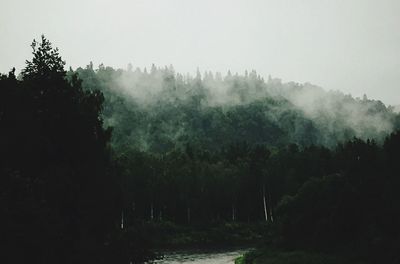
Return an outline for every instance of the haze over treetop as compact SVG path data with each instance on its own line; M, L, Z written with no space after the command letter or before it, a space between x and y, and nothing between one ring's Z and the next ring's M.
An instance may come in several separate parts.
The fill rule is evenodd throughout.
M173 64L179 72L195 72L197 68L226 73L229 68L232 73L255 69L265 78L270 74L285 81L310 82L330 90L339 90L360 97L364 94L390 104L399 104L400 34L398 30L400 5L396 0L375 1L371 0L337 1L319 1L315 0L299 1L263 1L259 0L217 1L172 0L130 1L123 0L113 1L52 1L48 0L30 1L19 1L3 0L0 12L0 32L2 39L0 46L0 72L7 72L11 64L21 69L30 52L28 44L32 38L44 33L63 51L64 57L71 66L78 67L92 61L97 65L101 63L122 69L131 61L135 66L168 65ZM36 15L42 12L47 15L42 16Z

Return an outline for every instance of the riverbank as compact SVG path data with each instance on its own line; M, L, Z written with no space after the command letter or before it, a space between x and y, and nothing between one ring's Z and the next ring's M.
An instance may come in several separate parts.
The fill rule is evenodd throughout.
M221 251L226 251L260 247L263 243L266 232L270 227L264 223L248 223L228 222L212 223L197 225L180 225L167 221L137 221L132 223L127 227L110 237L110 247L114 248L119 251L129 259L133 259L137 262L142 262L145 260L158 259L165 254L180 251L190 251L199 250L205 252L220 250Z
M171 222L147 222L142 225L141 229L153 250L164 250L201 249L205 250L219 248L248 248L256 246L263 241L263 235L268 227L263 223L248 223L226 222L210 225L194 225L188 226L175 224Z
M352 257L335 256L322 253L303 251L287 251L276 249L258 249L246 253L240 257L235 260L235 264L365 264L367 263Z

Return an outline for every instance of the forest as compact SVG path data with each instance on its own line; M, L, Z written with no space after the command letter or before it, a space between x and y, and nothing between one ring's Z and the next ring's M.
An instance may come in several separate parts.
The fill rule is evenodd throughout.
M273 249L285 252L300 251L339 256L350 263L400 263L400 177L400 116L392 107L366 97L356 98L338 91L327 91L313 84L285 83L269 76L266 80L254 70L243 74L199 72L195 75L176 73L172 66L134 69L131 63L125 69L113 69L102 64L95 68L92 63L83 68L67 70L58 49L43 36L32 44L32 56L20 74L14 70L0 76L0 200L1 236L5 246L1 257L8 263L142 263L156 257L156 249L186 246L254 246L260 249ZM253 263L251 255L243 262Z

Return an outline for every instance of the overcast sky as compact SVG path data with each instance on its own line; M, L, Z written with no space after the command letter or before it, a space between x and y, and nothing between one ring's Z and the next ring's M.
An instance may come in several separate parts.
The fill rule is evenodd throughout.
M255 69L264 77L270 76L280 78L284 81L310 82L326 89L340 90L360 97L365 93L371 98L379 99L388 104L400 104L400 0L115 0L0 0L0 72L6 73L13 65L19 70L23 67L25 60L31 57L30 44L33 38L39 38L42 33L59 49L68 66L77 67L86 65L90 62L124 68L131 62L134 67L148 67L153 63L160 66L172 64L178 72L195 72L197 67L202 71L208 70L226 73L229 68L233 72Z

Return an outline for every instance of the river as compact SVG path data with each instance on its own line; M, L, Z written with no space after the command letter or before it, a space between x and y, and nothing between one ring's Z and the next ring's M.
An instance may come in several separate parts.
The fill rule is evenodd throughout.
M199 251L197 252L194 251L190 252L172 252L165 254L163 258L155 261L152 263L167 264L182 264L186 263L195 264L233 264L235 259L243 254L249 250L231 250L233 251L213 252L203 252Z

